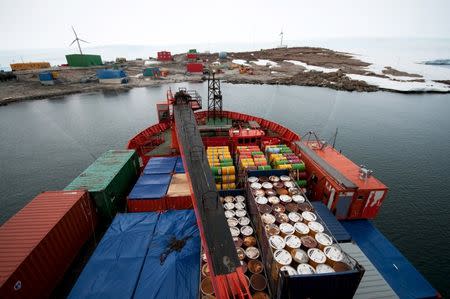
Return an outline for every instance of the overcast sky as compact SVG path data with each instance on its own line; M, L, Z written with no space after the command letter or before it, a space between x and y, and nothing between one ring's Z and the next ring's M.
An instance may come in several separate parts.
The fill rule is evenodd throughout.
M71 24L75 27L80 37L91 42L90 46L97 46L115 44L164 45L188 43L257 42L265 42L277 40L282 27L287 40L298 40L316 38L365 37L434 37L450 38L450 0L344 0L246 1L198 1L176 0L142 1L130 0L124 1L70 0L0 0L0 50L35 48L66 48L73 39Z

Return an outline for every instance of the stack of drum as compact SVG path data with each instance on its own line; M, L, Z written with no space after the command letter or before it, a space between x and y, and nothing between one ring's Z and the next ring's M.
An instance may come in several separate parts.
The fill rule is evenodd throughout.
M271 164L274 169L286 169L295 172L292 174L295 178L297 183L300 187L305 187L307 182L306 179L307 176L305 172L306 168L304 163L297 154L293 153L291 149L287 145L283 144L277 145L267 145L265 148L265 152Z
M242 265L244 274L245 274L252 293L252 298L269 299L268 283L268 280L262 259L260 246L256 238L256 234L251 222L250 216L247 212L246 206L247 202L245 197L241 195L235 196L226 196L221 198L231 235L235 244L238 257Z
M334 241L333 237L326 231L324 225L314 211L313 207L304 197L291 177L283 175L284 176L256 177L248 177L249 192L253 195L259 213L260 221L265 229L260 232L266 236L257 236L268 241L271 252L269 263L271 267L270 271L272 279L276 282L280 270L285 270L289 275L316 274L345 271L351 269L351 264L346 255Z
M270 170L271 166L267 162L266 158L264 154L258 146L252 145L250 146L237 146L237 152L239 159L239 165L241 169L248 170Z
M235 168L228 146L214 146L207 148L207 154L208 162L212 170L215 179L216 185L217 190L226 190L235 189L236 187L235 180L236 182Z

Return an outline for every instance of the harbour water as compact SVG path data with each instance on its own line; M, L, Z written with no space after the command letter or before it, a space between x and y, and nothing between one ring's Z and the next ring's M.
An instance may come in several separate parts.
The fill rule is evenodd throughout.
M397 246L444 296L450 288L450 257L446 250L450 236L450 202L447 197L450 192L450 161L448 153L450 149L450 94L426 94L408 95L384 92L368 93L352 93L312 87L222 84L225 109L256 115L275 121L287 126L302 135L309 131L316 131L325 139L329 139L338 127L336 147L358 164L363 164L375 171L374 175L390 187L389 194L375 223L380 230ZM95 94L75 95L58 99L31 101L11 104L0 108L0 183L0 223L4 222L41 191L61 189L65 186L103 152L109 149L122 149L133 135L157 121L155 104L163 100L168 86L163 85L158 87L138 88L119 94ZM206 105L206 84L176 84L169 86L175 89L181 86L196 89L202 94Z

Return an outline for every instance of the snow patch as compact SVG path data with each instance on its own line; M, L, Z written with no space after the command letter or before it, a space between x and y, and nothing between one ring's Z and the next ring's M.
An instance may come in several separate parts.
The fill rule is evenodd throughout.
M450 91L450 87L444 84L435 82L428 80L424 82L398 81L394 81L390 79L377 77L354 74L347 74L346 76L353 80L359 80L364 81L368 84L378 86L378 87L392 90L408 92L428 92L432 91L437 92L446 92Z
M247 62L246 60L240 59L236 59L232 60L232 63L245 66L250 66Z
M307 71L317 71L325 73L329 73L338 71L340 69L332 68L328 68L310 65L307 64L303 62L294 60L283 60L286 62L291 63L295 65L304 67Z
M144 65L157 65L162 63L159 61L155 61L153 60L149 61L151 60L146 60L144 63Z
M270 60L260 59L256 60L258 61L250 61L251 63L261 66L278 67L278 65L277 63Z

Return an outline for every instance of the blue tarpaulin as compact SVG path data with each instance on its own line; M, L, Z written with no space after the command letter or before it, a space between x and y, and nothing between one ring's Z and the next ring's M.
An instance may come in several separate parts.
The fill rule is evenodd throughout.
M185 173L184 167L183 165L183 161L181 157L178 157L175 167L175 173Z
M338 242L348 242L352 240L350 235L336 218L330 211L322 202L318 201L311 202L315 209L317 213L325 223L328 229Z
M132 190L128 196L128 199L132 200L139 199L159 199L165 196L167 192L169 185L167 184L150 184L146 185L135 185Z
M123 78L127 77L127 73L126 72L122 70L104 69L100 69L96 71L96 75L98 79L110 79Z
M130 214L118 214L107 231L78 279L68 298L131 298L138 282L140 272L152 237L159 217L159 213L134 213Z
M175 165L177 161L177 157L156 157L151 159L150 159L145 168L144 169L144 174L165 174L172 173L175 167Z
M200 267L200 239L194 211L190 210L175 210L162 213L140 213L118 214L102 239L77 281L68 298L106 298L110 299L145 298L198 298ZM185 239L186 243L179 252L175 251L168 253L166 258L162 264L160 258L166 251L172 238Z
M396 248L381 234L379 230L374 227L370 221L366 220L356 220L352 221L340 221L357 244L400 298L435 298L437 292L430 284Z
M169 174L159 174L145 175L145 174L141 176L136 183L136 185L163 184L169 185L171 180L171 175Z
M134 298L144 299L145 298L197 298L198 294L200 270L200 239L199 232L196 222L195 214L193 210L180 210L178 211L172 211L161 214L152 241L150 245L136 290ZM174 251L169 254L161 265L161 255L170 245L170 243L174 238L178 240L186 240L186 243L180 252Z

